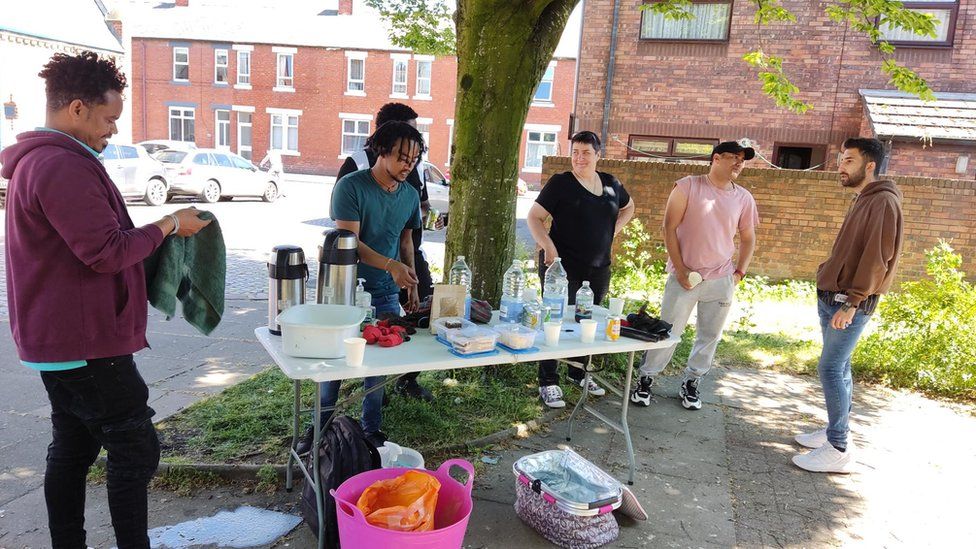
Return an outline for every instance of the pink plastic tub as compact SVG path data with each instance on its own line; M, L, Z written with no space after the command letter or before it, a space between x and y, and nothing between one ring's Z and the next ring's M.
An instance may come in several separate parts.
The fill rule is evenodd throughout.
M345 549L391 547L407 549L461 549L473 505L471 495L475 468L468 462L460 459L452 459L444 462L437 471L427 471L441 482L435 514L435 529L427 532L399 532L370 525L356 505L361 494L376 481L397 477L413 469L403 468L378 469L364 472L349 478L336 489L330 491L336 502L340 544ZM468 473L467 483L461 484L448 474L452 466L458 466Z

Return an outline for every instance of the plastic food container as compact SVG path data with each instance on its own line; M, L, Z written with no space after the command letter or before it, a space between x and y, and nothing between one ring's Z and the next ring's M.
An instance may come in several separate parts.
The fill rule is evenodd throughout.
M494 326L493 329L499 334L498 343L514 350L521 350L533 348L538 331L516 323L505 323Z
M455 352L462 355L466 355L493 351L498 338L498 332L488 328L474 326L460 329L449 329L444 332L444 337L451 345Z
M431 324L434 330L434 335L440 337L445 338L445 331L451 329L463 329L475 327L474 323L460 317L442 317L434 320Z
M363 308L347 305L315 304L303 304L290 307L278 315L277 321L281 328L283 352L289 356L305 358L341 358L345 356L344 339L358 336L360 326L366 314Z

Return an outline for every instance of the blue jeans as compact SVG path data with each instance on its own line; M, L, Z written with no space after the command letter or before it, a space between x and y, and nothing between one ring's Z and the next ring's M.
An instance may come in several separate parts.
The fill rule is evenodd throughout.
M870 319L870 315L857 310L850 325L845 330L837 330L830 326L831 319L843 304L834 302L828 304L822 299L818 299L818 310L823 337L823 349L818 365L818 371L824 393L828 417L827 438L829 443L838 448L846 449L849 426L849 417L852 407L852 385L851 358L858 339Z
M363 401L361 424L365 433L370 434L380 430L382 419L382 404L384 389L381 388L367 394ZM322 382L321 405L323 410L320 421L324 423L331 413L331 409L335 406L341 385L341 381ZM397 314L401 312L398 293L388 295L372 297L372 305L375 309L376 315L389 312ZM364 378L364 392L384 382L386 376L376 376Z

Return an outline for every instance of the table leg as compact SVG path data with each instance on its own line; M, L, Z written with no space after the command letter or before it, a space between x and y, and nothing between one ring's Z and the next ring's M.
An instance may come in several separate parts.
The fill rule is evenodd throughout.
M293 489L293 469L295 461L295 452L298 440L301 421L300 416L301 410L300 406L301 388L301 380L294 380L294 399L293 422L293 431L291 445L286 471L286 491L290 493Z
M319 467L320 455L318 450L320 443L323 425L322 427L320 420L321 414L321 383L314 383L315 387L313 421L313 443L311 447L313 469L311 473L316 500L318 520L318 549L324 549L324 497L322 490Z
M633 486L634 482L636 463L633 446L628 423L628 412L630 391L632 382L634 360L635 356L635 352L630 352L625 376L624 393L623 391L621 418L621 429L625 439L629 463L630 467L629 472L628 484Z
M567 441L571 441L575 419L578 413L585 408L585 404L589 395L588 389L590 377L590 369L589 367L592 361L592 355L587 358L587 363L584 367L584 381L582 389L582 393L570 416L568 424L568 433L566 439Z

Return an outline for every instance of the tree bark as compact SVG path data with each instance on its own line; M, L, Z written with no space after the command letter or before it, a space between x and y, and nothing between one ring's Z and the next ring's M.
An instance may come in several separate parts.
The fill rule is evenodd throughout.
M472 295L497 306L501 293L502 276L511 263L515 240L515 214L519 151L523 127L534 91L551 59L576 0L458 0L456 13L458 82L449 223L444 267L446 274L458 255L464 255L473 272Z

